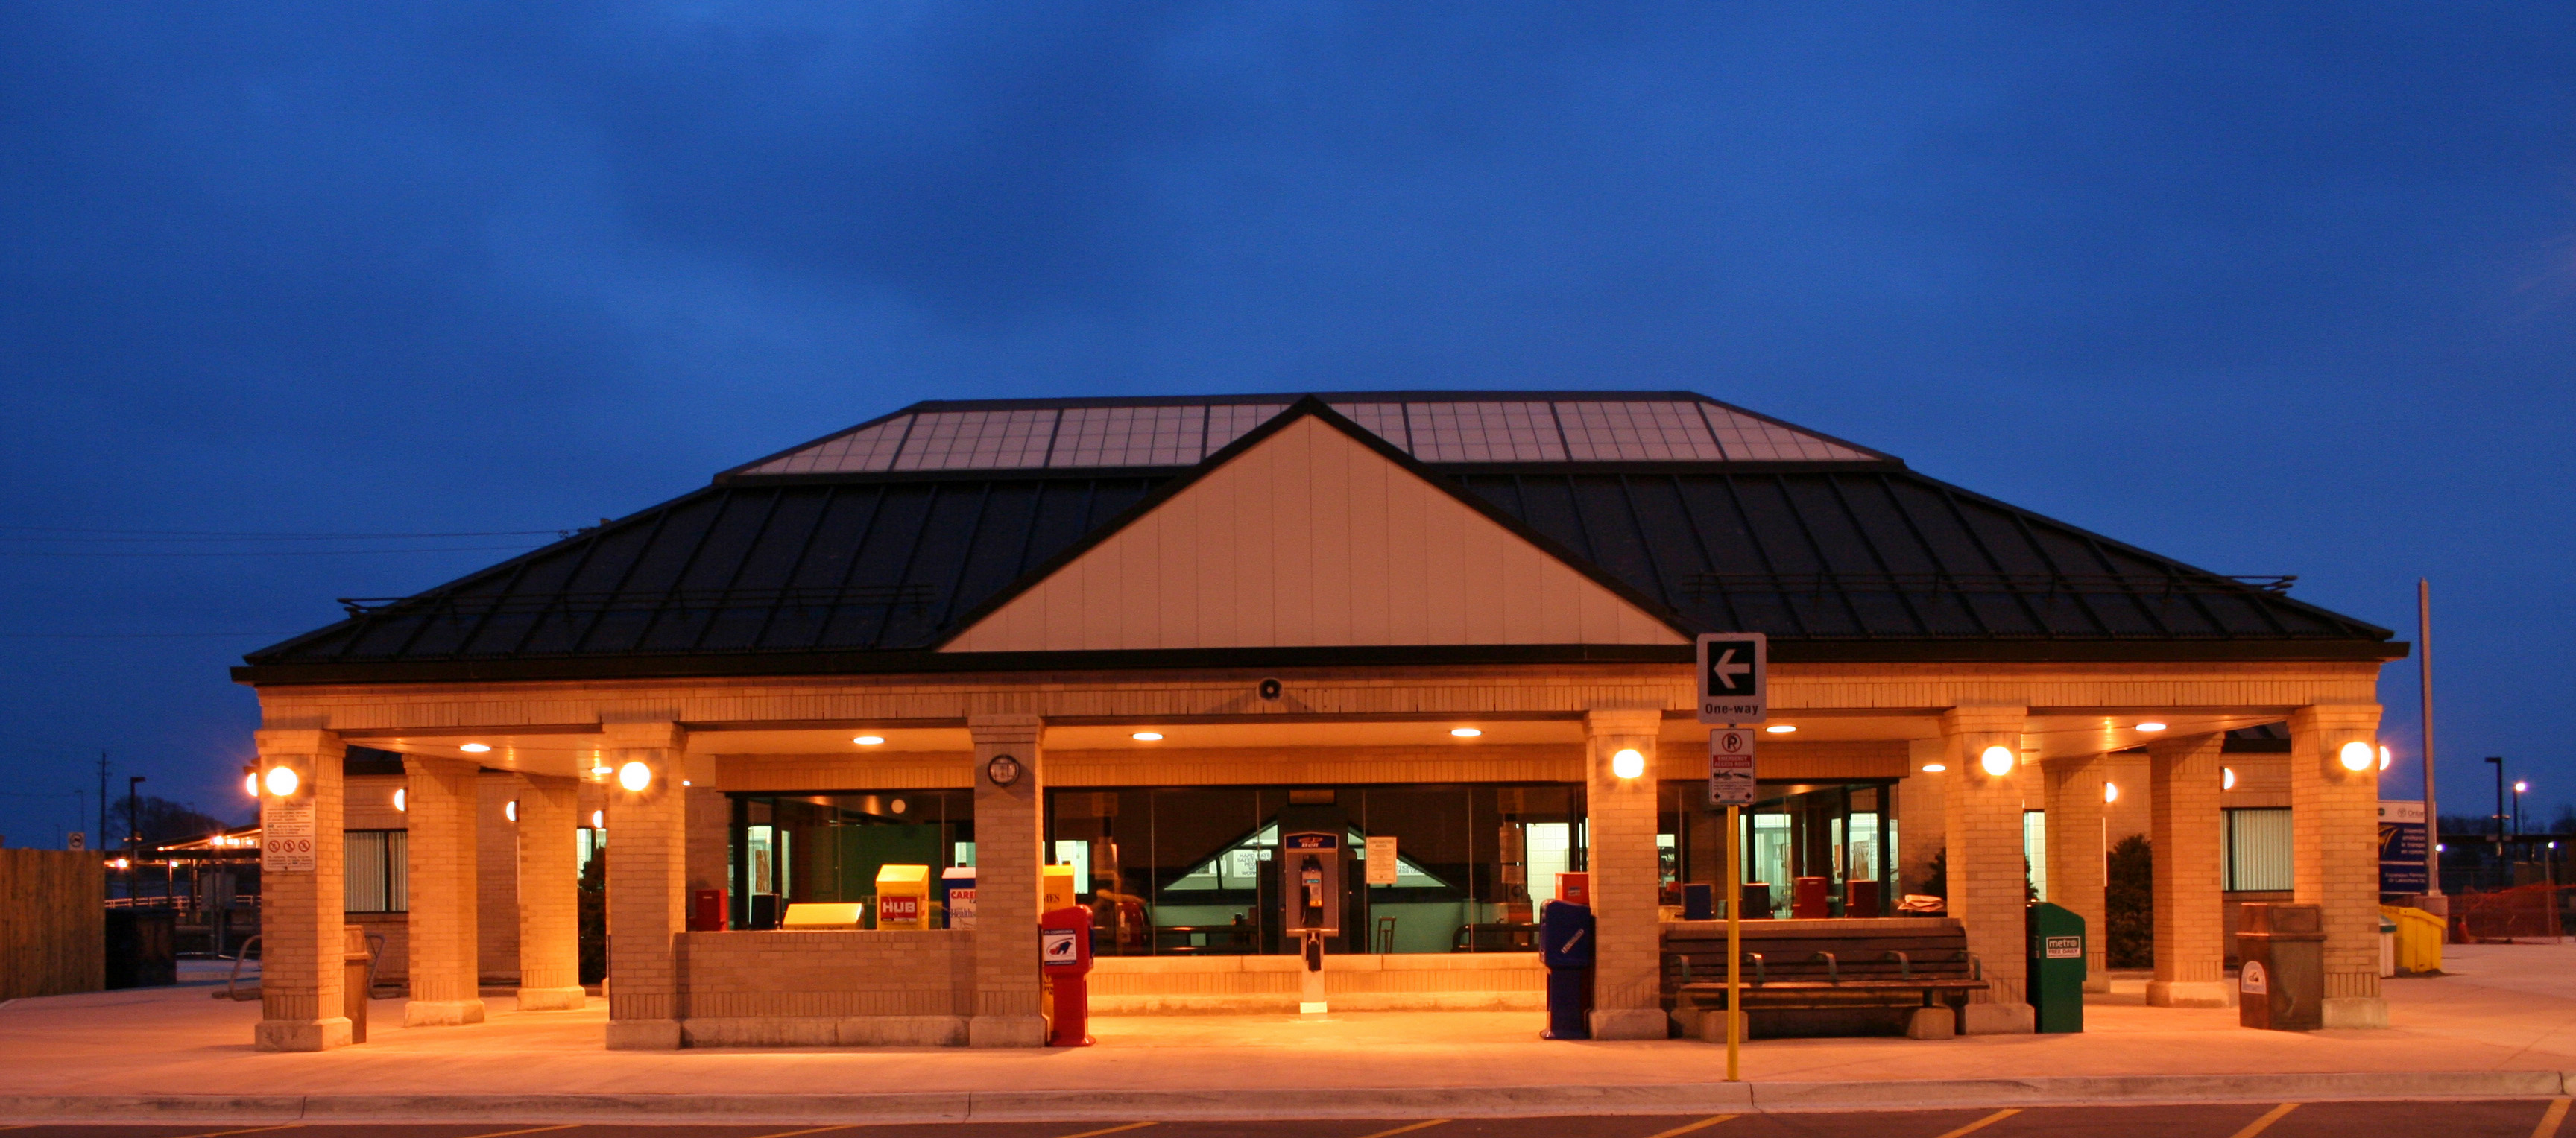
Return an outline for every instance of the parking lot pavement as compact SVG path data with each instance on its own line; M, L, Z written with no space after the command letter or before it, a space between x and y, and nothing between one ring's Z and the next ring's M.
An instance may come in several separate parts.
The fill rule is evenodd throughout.
M207 1124L0 1124L4 1138L1111 1138L1568 1138L1981 1138L2043 1138L2084 1135L2153 1136L2157 1138L2343 1138L2359 1133L2409 1134L2432 1138L2576 1138L2576 1128L2567 1128L2568 1099L2335 1102L2310 1104L2217 1103L1734 1115L1493 1117L1465 1119L1302 1120L1137 1120L1122 1122L986 1122L807 1125L479 1124L308 1123L230 1126Z

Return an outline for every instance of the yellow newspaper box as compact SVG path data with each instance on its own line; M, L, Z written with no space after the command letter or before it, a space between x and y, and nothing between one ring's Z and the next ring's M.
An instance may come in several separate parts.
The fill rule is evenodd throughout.
M930 927L930 879L928 865L882 865L875 880L877 913L876 927L880 930L922 930Z
M1043 867L1040 914L1075 906L1077 902L1076 893L1075 867L1070 865L1049 865Z

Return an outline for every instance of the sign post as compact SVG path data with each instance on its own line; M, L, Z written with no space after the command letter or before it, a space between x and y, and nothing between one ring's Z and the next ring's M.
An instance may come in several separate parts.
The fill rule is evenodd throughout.
M1724 806L1726 833L1727 1002L1727 1081L1740 1080L1740 1047L1743 1022L1741 1003L1741 865L1741 809L1754 801L1756 782L1753 731L1733 727L1712 730L1710 737L1710 798L1712 805Z
M1760 633L1708 633L1697 637L1698 721L1725 729L1711 731L1711 804L1724 806L1728 834L1726 842L1727 986L1727 1081L1740 1081L1740 1046L1744 1020L1741 1002L1742 807L1753 803L1755 787L1753 732L1739 728L1767 722L1767 635Z

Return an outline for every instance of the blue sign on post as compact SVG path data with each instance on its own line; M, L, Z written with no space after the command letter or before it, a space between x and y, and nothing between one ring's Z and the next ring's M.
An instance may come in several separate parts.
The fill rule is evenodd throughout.
M2380 891L2385 894L2417 894L2431 891L2426 858L2429 836L2423 803L2419 801L2397 801L2383 800L2379 802Z

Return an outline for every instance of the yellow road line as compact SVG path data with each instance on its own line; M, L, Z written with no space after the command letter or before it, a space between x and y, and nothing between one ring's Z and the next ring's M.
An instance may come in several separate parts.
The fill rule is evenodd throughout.
M1062 1136L1060 1138L1092 1138L1157 1125L1155 1121L1139 1121L1101 1129L1090 1130Z
M304 1124L297 1123L237 1129L182 1136L180 1138L226 1138L226 1136L265 1132L299 1127Z
M2235 1133L2231 1138L2253 1138L2298 1107L2299 1103L2282 1103Z
M1363 1136L1363 1138L1385 1138L1448 1123L1448 1119L1434 1119L1416 1122Z
M2532 1138L2554 1138L2569 1111L2571 1101L2569 1097L2562 1096L2553 1099L2532 1133Z
M571 1129L584 1124L556 1124L552 1125L509 1130L468 1136L464 1138L509 1138L509 1136L522 1135Z
M851 1128L859 1124L837 1124L755 1136L755 1138L789 1138Z
M1936 1138L1959 1138L2021 1112L2020 1108L2010 1108L2001 1110L1977 1121L1946 1132Z
M1661 1131L1647 1138L1675 1138L1680 1135L1691 1133L1729 1120L1738 1116L1732 1115L1720 1115Z

